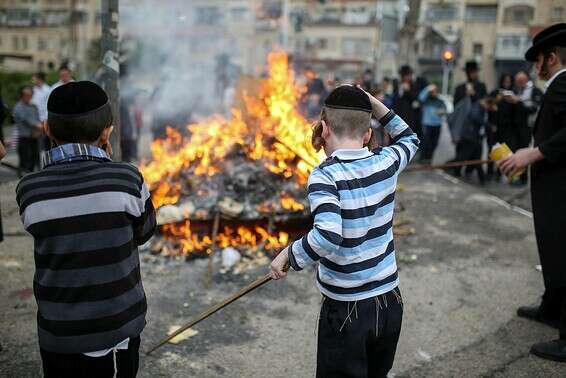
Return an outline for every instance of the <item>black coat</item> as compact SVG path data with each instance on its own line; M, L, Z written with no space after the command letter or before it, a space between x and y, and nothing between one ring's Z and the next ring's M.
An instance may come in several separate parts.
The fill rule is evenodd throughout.
M472 98L472 102L482 99L487 96L487 91L486 87L484 83L476 80L473 84L475 94ZM466 96L466 83L462 83L456 87L454 94L454 101L453 99L454 106L462 99Z
M539 148L545 158L531 167L531 189L535 230L544 279L546 288L561 288L566 287L566 126L566 73L561 73L552 83L542 98L542 103L534 127L534 145Z

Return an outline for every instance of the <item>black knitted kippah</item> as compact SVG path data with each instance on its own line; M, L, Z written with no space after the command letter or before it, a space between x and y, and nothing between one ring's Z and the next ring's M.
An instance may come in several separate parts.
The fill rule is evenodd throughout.
M356 110L371 113L372 111L372 106L367 94L361 89L351 85L344 85L336 88L329 94L324 103L326 107L338 109Z
M49 113L54 115L65 116L80 116L97 110L109 104L108 96L102 88L94 82L86 81L79 81L68 83L60 86L53 90L49 97L47 107Z

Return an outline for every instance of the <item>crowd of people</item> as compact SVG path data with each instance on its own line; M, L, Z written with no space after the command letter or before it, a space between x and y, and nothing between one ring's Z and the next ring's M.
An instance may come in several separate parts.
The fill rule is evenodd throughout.
M46 82L46 73L40 72L33 74L29 84L20 88L18 101L12 109L12 115L15 127L12 133L11 146L18 151L19 162L19 175L21 176L39 169L41 152L49 150L53 144L44 133L43 125L47 118L47 107L48 99L53 90L63 85L74 81L71 69L63 65L58 72L58 81L51 85ZM135 106L135 101L123 100L120 105L121 141L122 159L129 162L137 160L137 143L142 124L141 110ZM2 109L6 108L2 104Z
M542 91L536 87L528 72L521 70L517 72L502 74L497 88L489 92L486 86L480 79L480 68L477 62L471 61L465 63L466 81L456 86L453 95L453 112L448 113L448 96L441 96L438 86L430 83L426 77L416 76L412 68L407 65L401 66L398 79L383 78L380 82L376 81L373 71L368 69L356 79L356 83L391 108L407 122L422 142L418 158L420 163L429 165L432 161L439 141L443 123L448 123L455 149L454 161L480 160L484 154L486 146L488 153L496 143L506 143L512 151L527 147L530 143L534 121L542 96ZM311 67L307 67L304 74L307 89L303 97L302 108L303 114L310 119L315 118L320 114L323 100L330 89L340 84L340 79L329 80L326 84ZM486 181L502 179L499 172L491 162L485 168L480 165L450 170L455 176L469 175L476 171L478 175L479 183L483 185ZM527 175L523 173L514 185L527 185ZM382 135L380 141L387 145L386 136Z

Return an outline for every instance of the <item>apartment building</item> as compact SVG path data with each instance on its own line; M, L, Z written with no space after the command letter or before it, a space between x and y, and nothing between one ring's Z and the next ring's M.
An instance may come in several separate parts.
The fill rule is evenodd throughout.
M418 27L415 42L416 60L420 71L430 78L438 78L441 74L442 68L441 53L446 48L451 48L455 51L457 59L453 75L454 83L465 80L465 74L462 69L466 61L475 60L482 66L481 78L492 88L496 87L500 74L509 72L513 73L520 69L528 69L529 65L524 60L524 54L536 32L553 23L563 21L566 16L566 1L559 0L421 0Z
M9 71L24 71L47 70L55 69L64 63L80 69L87 56L91 44L100 38L101 33L100 20L100 0L0 0L0 68Z

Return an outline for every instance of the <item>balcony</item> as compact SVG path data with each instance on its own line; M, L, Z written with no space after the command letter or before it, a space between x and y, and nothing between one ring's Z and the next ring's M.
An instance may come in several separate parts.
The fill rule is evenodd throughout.
M521 35L499 35L496 42L495 57L496 60L524 60L524 54L531 44L531 39L529 36Z

